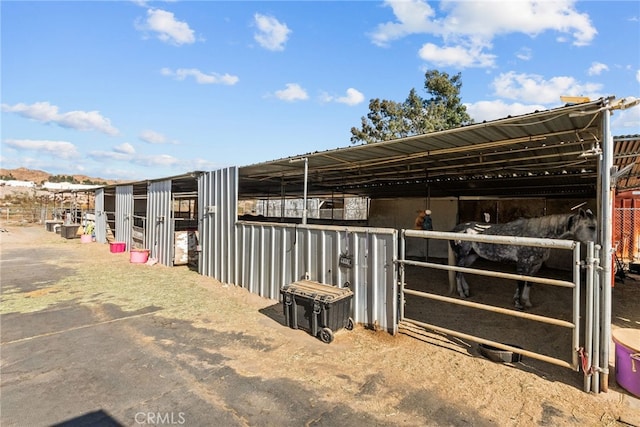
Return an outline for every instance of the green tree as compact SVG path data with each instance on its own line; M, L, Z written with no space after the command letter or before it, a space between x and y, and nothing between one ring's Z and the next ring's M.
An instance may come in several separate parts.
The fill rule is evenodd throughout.
M427 100L419 96L415 88L411 89L406 100L401 103L389 100L371 99L369 105L369 112L366 117L361 117L361 128L351 127L351 142L355 144L361 142L372 143L454 128L473 122L460 98L460 92L462 85L462 79L460 73L450 77L447 73L429 69L425 74L424 90L431 96Z
M70 175L53 175L48 178L49 182L57 183L66 182L76 184L78 183L74 176Z

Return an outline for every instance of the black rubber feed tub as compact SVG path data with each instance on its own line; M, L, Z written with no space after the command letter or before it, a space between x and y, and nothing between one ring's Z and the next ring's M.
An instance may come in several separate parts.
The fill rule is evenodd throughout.
M500 349L496 347L485 344L479 344L479 352L485 357L495 362L508 363L514 363L522 361L522 355L509 350ZM515 348L521 348L521 347L511 344L505 344Z

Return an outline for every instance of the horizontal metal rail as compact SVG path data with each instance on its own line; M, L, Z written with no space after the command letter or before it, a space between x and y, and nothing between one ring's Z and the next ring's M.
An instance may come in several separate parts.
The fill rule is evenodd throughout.
M542 316L514 310L502 308L494 306L443 296L436 294L423 292L405 288L403 293L412 295L449 303L483 310L508 315L515 317L531 320L539 322L573 329L575 325L568 321Z
M571 240L561 239L534 238L530 237L493 235L479 234L473 234L450 232L427 231L419 230L408 230L403 230L404 236L408 237L429 238L442 240L467 241L497 244L509 244L513 245L537 247L548 248L573 249L577 243Z
M575 284L572 282L555 279L531 276L503 272L480 270L474 268L453 266L435 263L407 260L401 262L406 265L410 265L422 267L433 268L450 271L457 271L465 273L508 279L520 280L568 288L574 288Z

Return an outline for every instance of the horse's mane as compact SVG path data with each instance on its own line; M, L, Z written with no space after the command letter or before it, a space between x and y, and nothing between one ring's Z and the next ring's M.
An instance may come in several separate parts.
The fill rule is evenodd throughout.
M575 214L557 214L531 218L522 218L506 223L493 225L485 232L489 234L506 235L529 237L552 238L565 238L570 232L571 224L574 218Z
M563 236L570 232L570 224L575 214L557 214L527 219L521 219L522 223L522 228L524 235L535 237L539 237L558 238Z

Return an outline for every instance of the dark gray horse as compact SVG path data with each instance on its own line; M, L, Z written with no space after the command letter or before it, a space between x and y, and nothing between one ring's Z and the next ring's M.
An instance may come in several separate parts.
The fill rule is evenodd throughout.
M475 222L469 222L457 225L452 231L460 233L562 239L576 240L584 243L596 240L596 219L593 213L589 210L580 209L576 214L552 215L528 219L520 219L502 224L487 224ZM479 257L492 261L501 262L508 261L516 263L517 274L531 276L538 272L542 265L549 257L550 249L544 248L503 244L493 244L458 240L450 242L455 258L456 265L460 267L468 267ZM514 297L515 307L519 309L532 307L530 300L530 284L519 279ZM469 286L461 272L456 272L455 276L458 293L463 297L469 297Z

